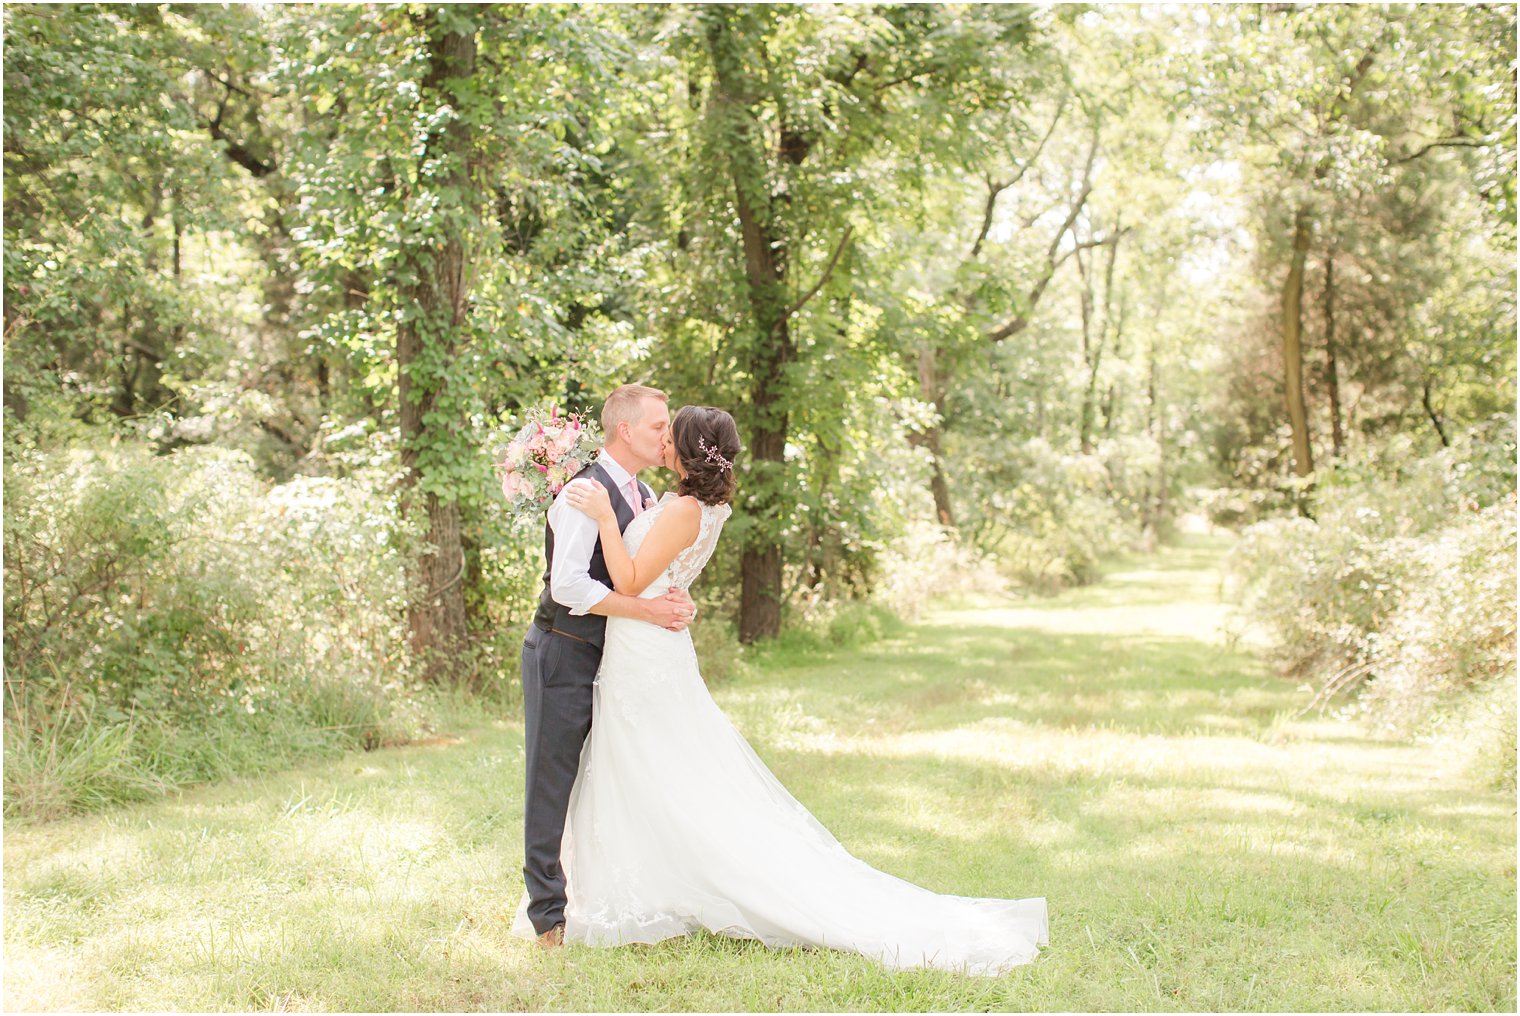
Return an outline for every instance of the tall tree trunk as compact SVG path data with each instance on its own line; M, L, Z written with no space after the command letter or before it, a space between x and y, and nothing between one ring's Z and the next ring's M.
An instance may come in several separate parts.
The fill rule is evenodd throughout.
M931 457L931 492L934 499L936 518L940 525L949 528L954 528L956 524L949 492L948 479L943 466L942 437L942 427L936 424L927 431L925 443Z
M1309 481L1314 469L1308 427L1303 384L1302 303L1305 264L1310 243L1310 223L1308 209L1300 208L1295 216L1291 261L1281 297L1285 400L1291 429L1295 474L1300 480ZM1300 513L1307 514L1306 495L1301 490L1298 500Z
M1334 308L1334 270L1336 250L1332 243L1326 255L1324 298L1326 377L1332 434L1332 456L1338 460L1343 454L1344 438L1338 378L1338 351L1335 331Z
M1093 333L1093 281L1086 257L1079 248L1076 254L1076 261L1082 284L1079 293L1081 329L1081 353L1087 376L1081 401L1079 421L1079 446L1082 453L1089 455L1095 451L1092 438L1096 386L1101 359L1103 339L1101 333L1095 337Z
M122 418L131 417L136 412L136 380L141 368L141 356L134 356L132 340L132 306L129 300L123 299L121 307L121 326L122 332L121 355L117 364L119 385L111 403L111 411Z
M788 351L782 343L790 345L787 322L783 321L778 326L778 348L762 350L757 358L753 402L755 421L750 432L749 451L752 461L762 469L769 467L772 477L778 477L784 468L784 452L790 417L780 398L779 388ZM739 635L741 642L750 643L779 634L783 582L781 546L774 537L767 536L745 546L741 556L741 594ZM760 497L754 505L760 518L775 519L781 514L774 483L762 486Z
M1152 337L1147 353L1146 419L1145 424L1146 433L1157 443L1157 466L1153 488L1149 491L1142 509L1142 526L1147 543L1153 548L1158 536L1160 523L1165 511L1167 490L1164 421L1164 415L1159 403L1160 387L1160 370L1155 351L1155 341Z
M920 395L934 406L935 418L925 429L918 443L927 449L930 455L931 475L931 489L937 521L944 527L954 527L955 523L948 482L943 464L942 441L946 412L946 382L940 362L940 349L931 342L921 348L919 356Z
M433 414L447 388L437 365L450 363L458 356L466 309L465 224L457 217L447 219L441 239L416 243L404 252L398 284L403 306L410 308L397 328L402 463L408 492L403 500L409 515L423 510L427 520L427 544L413 563L414 583L421 591L408 605L409 644L423 661L427 678L436 682L456 679L467 632L463 587L464 562L458 501L442 498L434 491L418 492L420 450L447 438L438 432L463 427L464 421L439 421ZM476 45L473 31L451 32L441 29L436 8L430 8L419 18L428 40L428 70L421 85L424 97L443 98L446 79L464 80L475 74ZM471 140L468 123L451 118L425 140L423 162L440 159L446 168L433 176L431 185L470 199L468 164Z
M1157 464L1156 483L1150 524L1157 529L1167 514L1169 491L1166 422L1166 412L1161 400L1163 385L1162 366L1156 352L1156 339L1153 332L1148 347L1149 361L1148 380L1147 431L1153 435L1157 448ZM1161 309L1167 305L1168 285L1164 278L1155 303L1155 315L1159 315Z
M119 370L120 387L112 401L112 411L123 418L135 415L143 402L154 408L166 394L160 383L165 352L152 299L143 302L139 313L133 314L136 306L132 300L124 299L122 309L122 357ZM162 180L155 178L146 197L146 205L140 226L143 239L143 275L150 278L158 272L159 262L154 227L162 207L164 192Z
M748 450L753 463L770 474L771 482L759 484L759 497L753 507L761 519L777 519L781 513L775 480L783 474L785 448L790 419L781 392L784 370L793 353L788 319L777 316L778 303L768 297L784 278L784 244L761 228L746 200L739 198L747 264L751 267L750 300L759 336L751 361L753 419ZM741 595L739 635L742 642L750 643L779 634L783 583L781 546L775 536L747 543L741 555ZM736 187L742 195L742 185L736 179Z
M781 512L779 480L784 476L789 414L783 395L784 369L795 353L785 298L788 260L787 242L777 229L767 170L768 158L756 112L757 92L748 76L749 46L733 23L751 16L746 10L715 5L704 9L708 16L707 42L714 72L714 85L708 109L727 133L726 161L741 229L747 293L755 336L746 367L752 383L748 448L755 478L747 508L760 524L741 552L740 641L750 643L779 634L783 588L782 553L775 531ZM787 157L799 163L806 157L806 139L790 137Z
M1123 236L1116 220L1114 239L1109 251L1109 259L1105 274L1104 303L1104 335L1112 334L1111 346L1113 360L1122 361L1125 355L1123 345L1128 302L1122 295L1115 312L1113 300L1113 283L1119 243ZM1104 437L1111 437L1120 407L1122 386L1118 379L1108 385L1101 405Z
M1094 454L1096 449L1093 440L1096 413L1098 409L1098 384L1102 360L1108 345L1110 331L1114 330L1112 293L1114 272L1122 230L1116 225L1109 247L1107 266L1104 271L1102 313L1101 320L1095 320L1093 267L1079 244L1074 252L1081 281L1080 302L1082 329L1082 353L1087 375L1080 412L1079 445L1083 454ZM1103 411L1110 425L1112 418L1112 401ZM1110 387L1110 401L1114 397Z

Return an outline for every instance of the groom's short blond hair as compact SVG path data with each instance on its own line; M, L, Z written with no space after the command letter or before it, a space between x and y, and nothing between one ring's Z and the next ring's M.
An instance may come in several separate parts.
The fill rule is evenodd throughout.
M601 420L604 436L610 440L615 436L617 425L625 421L632 425L637 423L641 415L640 403L647 398L654 398L668 403L668 394L658 389L638 384L627 384L616 389L607 398L601 411Z

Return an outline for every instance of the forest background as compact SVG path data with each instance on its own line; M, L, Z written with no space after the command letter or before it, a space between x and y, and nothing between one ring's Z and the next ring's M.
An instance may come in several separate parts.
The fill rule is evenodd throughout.
M6 815L44 819L323 754L417 740L466 712L516 716L518 646L542 577L542 533L512 526L496 489L488 445L534 408L593 410L616 383L638 381L735 412L743 438L738 511L699 588L698 648L710 681L745 666L755 644L863 644L943 591L1033 594L1099 579L1104 561L1172 540L1182 519L1241 531L1229 564L1240 619L1313 707L1349 708L1396 736L1447 732L1473 740L1491 778L1513 786L1515 666L1515 10L1514 6L656 5L6 5L4 10L4 774Z

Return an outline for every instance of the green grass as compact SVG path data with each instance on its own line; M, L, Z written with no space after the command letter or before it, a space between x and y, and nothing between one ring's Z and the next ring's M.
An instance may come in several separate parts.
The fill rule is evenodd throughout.
M985 600L948 603L868 648L776 647L715 696L783 781L861 858L944 893L1048 897L1052 944L1035 963L996 980L886 971L864 959L826 952L781 952L710 936L627 949L542 952L507 933L520 890L521 732L516 717L460 731L455 737L187 791L173 799L43 824L6 825L4 1006L8 1009L641 1010L1513 1010L1515 1006L1515 798L1477 782L1440 746L1375 740L1345 720L1290 718L1303 697L1218 633L1217 542L1198 540L1112 572L1101 585L1040 601Z

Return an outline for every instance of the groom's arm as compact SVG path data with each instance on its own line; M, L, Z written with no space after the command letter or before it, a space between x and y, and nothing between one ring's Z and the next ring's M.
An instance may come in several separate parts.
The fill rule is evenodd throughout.
M685 628L694 612L689 596L682 591L674 590L662 597L647 599L619 594L589 575L589 562L600 530L595 520L557 498L548 512L548 522L554 533L554 552L550 567L550 594L553 599L567 608L572 615L592 614L633 618L673 630Z
M589 563L599 533L596 522L565 503L562 494L552 504L548 513L548 522L554 534L554 549L550 567L550 592L553 599L567 608L572 615L584 615L611 593L609 587L589 576Z
M630 596L612 591L588 612L605 616L621 616L643 621L674 631L680 631L688 626L695 613L695 608L687 593L672 586L667 593L657 598L645 598Z

